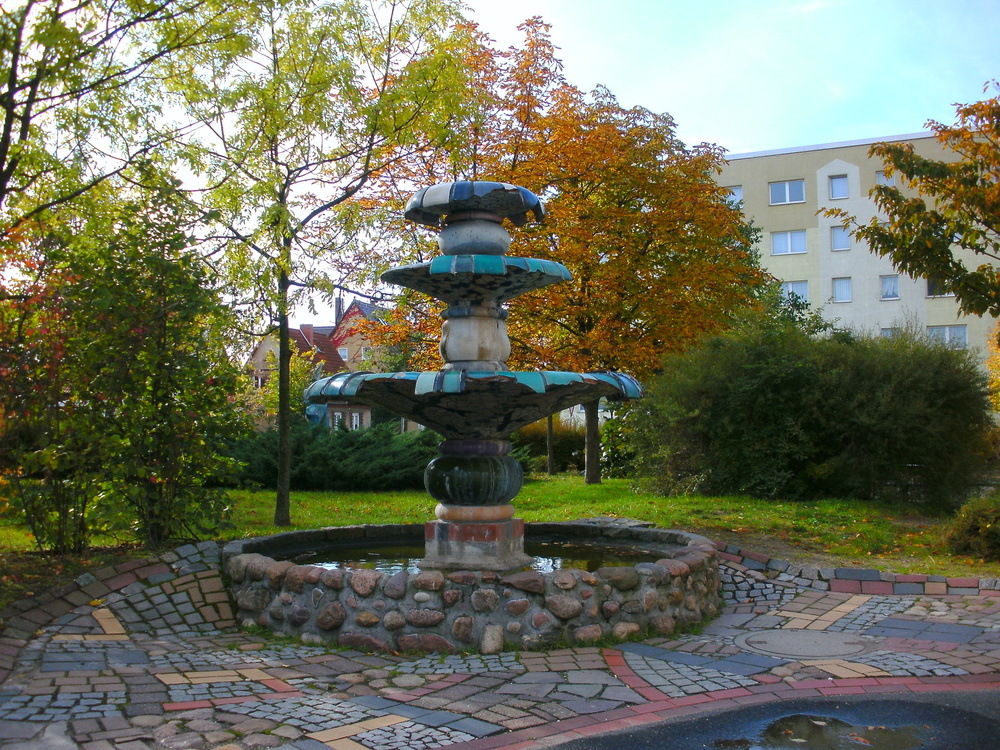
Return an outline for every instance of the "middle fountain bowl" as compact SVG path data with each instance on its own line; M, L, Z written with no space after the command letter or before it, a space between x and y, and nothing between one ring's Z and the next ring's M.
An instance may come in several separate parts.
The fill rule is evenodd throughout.
M509 571L531 562L523 547L524 523L514 516L512 501L524 482L520 463L510 455L510 436L515 430L573 405L603 399L641 398L642 388L633 377L621 373L517 372L505 369L510 350L504 303L520 295L572 277L561 263L533 258L507 257L511 237L502 224L506 219L516 226L545 217L541 201L528 189L504 183L483 181L459 181L424 188L412 196L405 211L406 219L442 229L437 237L442 255L425 262L392 269L381 275L385 282L417 290L447 303L441 340L442 369L434 372L340 373L315 382L305 391L308 402L316 404L345 400L383 408L441 433L440 456L431 461L425 473L425 488L439 502L434 512L438 520L426 523L424 568Z

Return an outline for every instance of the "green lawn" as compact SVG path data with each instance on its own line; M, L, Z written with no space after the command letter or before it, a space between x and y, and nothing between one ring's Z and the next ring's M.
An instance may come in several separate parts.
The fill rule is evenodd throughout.
M626 480L606 480L600 485L585 486L581 477L565 475L554 477L537 477L528 482L514 502L520 516L528 521L563 520L600 516L627 517L653 521L656 525L701 533L712 538L793 562L827 567L844 565L874 567L900 573L913 572L1000 577L1000 564L949 554L943 543L943 531L949 517L914 504L885 505L854 501L780 502L731 497L696 497L666 498L632 491ZM421 491L387 493L336 493L302 492L293 494L291 512L294 528L371 523L416 523L433 519L434 501ZM27 552L34 546L28 531L9 516L0 520L0 608L18 596L50 586L87 568L146 553L135 547L93 552L82 560L70 558L56 560ZM270 491L232 491L232 512L222 539L264 535L281 530L273 525L274 492Z

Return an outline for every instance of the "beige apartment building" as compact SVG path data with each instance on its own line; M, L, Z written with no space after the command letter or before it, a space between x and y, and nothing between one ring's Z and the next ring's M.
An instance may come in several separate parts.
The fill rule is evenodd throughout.
M800 295L837 327L878 335L891 335L894 330L909 324L953 345L975 349L984 359L987 354L986 343L996 319L961 315L956 301L933 280L910 277L895 270L889 260L877 256L849 235L840 221L822 216L822 209L840 207L864 224L878 214L868 190L887 179L879 159L868 158L870 144L883 141L912 143L917 154L942 161L949 157L930 132L917 134L732 155L717 180L731 191L734 200L742 200L745 213L762 232L760 252L763 267L782 282L784 293Z

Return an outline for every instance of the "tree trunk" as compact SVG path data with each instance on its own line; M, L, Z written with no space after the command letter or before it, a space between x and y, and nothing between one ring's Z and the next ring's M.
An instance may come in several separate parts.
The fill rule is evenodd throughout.
M600 449L600 439L598 419L598 413L599 401L592 401L584 404L586 433L585 454L585 484L601 484Z
M546 452L547 464L547 475L556 475L554 451L554 415L548 415L547 420L546 445L547 453Z
M278 407L277 420L278 442L277 491L274 521L275 526L290 526L290 495L291 449L290 431L291 421L290 396L290 376L291 346L287 305L289 284L289 278L286 272L282 271L279 277L278 324L278 344L279 348L278 361Z

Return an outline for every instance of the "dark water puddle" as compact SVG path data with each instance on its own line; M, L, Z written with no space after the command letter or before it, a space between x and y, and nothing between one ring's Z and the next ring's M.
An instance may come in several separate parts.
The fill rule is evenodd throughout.
M559 746L568 750L990 750L1000 747L1000 690L926 693L918 700L860 695L845 699L803 698L745 707L674 722L668 722L570 741Z
M905 726L897 727L881 725L859 726L833 717L804 714L794 714L779 718L767 726L759 737L752 739L717 739L712 747L723 750L857 750L864 748L871 750L920 750L929 728L920 726Z

